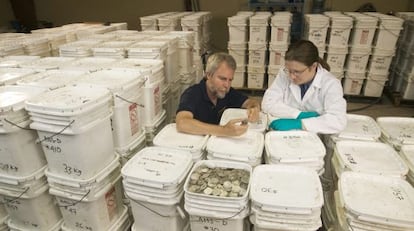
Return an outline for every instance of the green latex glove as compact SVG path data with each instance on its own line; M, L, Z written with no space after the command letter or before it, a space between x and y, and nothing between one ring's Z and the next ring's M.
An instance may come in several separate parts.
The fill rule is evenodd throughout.
M273 130L283 131L294 130L301 130L302 128L302 124L300 119L277 119L275 120L274 120L270 123L269 128Z
M301 112L296 119L303 119L315 117L317 117L320 115L316 112L312 111L303 111L305 112Z

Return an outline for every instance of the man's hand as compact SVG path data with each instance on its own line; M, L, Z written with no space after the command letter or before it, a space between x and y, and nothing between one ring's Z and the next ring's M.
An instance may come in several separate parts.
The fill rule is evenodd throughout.
M227 124L223 126L224 132L227 136L239 136L243 134L247 131L248 127L248 125L243 123L243 122L245 119L240 118L242 119L234 119L230 120Z

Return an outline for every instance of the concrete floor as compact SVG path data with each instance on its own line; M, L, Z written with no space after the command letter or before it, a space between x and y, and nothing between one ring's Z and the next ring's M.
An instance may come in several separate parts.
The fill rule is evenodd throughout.
M358 102L358 100L352 99L348 99L347 102L348 113L365 115L370 116L375 119L378 117L386 116L399 117L414 117L414 102L412 101L402 102L397 106L393 103L391 99L384 95L379 102L370 101L372 102Z

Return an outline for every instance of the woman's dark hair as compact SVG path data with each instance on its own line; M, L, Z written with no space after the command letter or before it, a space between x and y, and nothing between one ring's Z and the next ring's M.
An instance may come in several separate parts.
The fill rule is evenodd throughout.
M321 64L323 68L327 69L329 72L330 68L329 65L321 58L319 57L319 53L318 49L311 41L305 40L300 40L290 45L285 55L285 60L288 61L296 61L304 64L309 67L310 66L315 62Z

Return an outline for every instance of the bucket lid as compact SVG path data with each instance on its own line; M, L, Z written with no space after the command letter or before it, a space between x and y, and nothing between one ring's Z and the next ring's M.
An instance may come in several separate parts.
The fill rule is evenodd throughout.
M58 88L63 87L79 79L83 75L87 73L82 71L60 70L46 70L46 71L35 74L27 77L21 80L17 81L18 85L38 87L46 88L52 90Z
M106 88L115 94L120 93L127 91L132 88L137 94L144 81L141 77L141 73L137 71L130 69L126 69L116 68L118 69L113 69L99 70L96 72L91 73L85 76L81 79L77 81L77 85L86 85L90 84L90 85L102 87Z
M177 132L176 126L175 122L167 125L159 131L156 135L153 140L154 145L164 147L181 149L190 151L191 153L198 152L198 153L203 151L206 145L209 135L195 135Z
M376 120L381 129L382 134L387 141L395 145L414 144L414 118L404 117L378 117Z
M351 114L347 114L347 125L343 131L338 134L333 136L334 139L346 139L359 140L376 141L380 138L381 134L381 130L379 126L374 119L368 116L363 115Z
M40 59L40 56L35 56L24 55L20 56L7 56L1 59L0 62L0 67L3 68L10 67L8 68L15 67L19 67L20 64L32 61L38 59Z
M265 138L265 145L266 151L272 158L276 158L282 160L299 160L306 159L323 158L326 152L325 148L322 142L318 136L314 133L309 132L305 131L271 131L266 133Z
M162 147L146 147L138 152L138 153L125 164L121 171L122 175L126 181L129 181L138 184L150 187L161 188L165 186L176 185L183 181L189 170L192 165L192 158L191 154L185 151L181 150L170 149Z
M16 68L1 68L0 71L0 86L3 85L10 85L15 84L18 80L28 76L32 74L37 73L35 71L30 69Z
M342 168L349 169L356 172L362 172L399 177L403 178L408 172L408 168L404 162L394 149L388 145L383 143L375 142L353 141L349 141L341 140L336 143L335 149L335 153Z
M77 115L88 112L108 102L111 98L110 92L104 88L93 86L69 86L61 88L48 92L46 92L36 97L31 98L26 101L26 110L36 112L55 115L64 116Z
M44 58L38 59L31 62L24 63L20 65L20 66L24 68L39 69L57 69L72 62L76 60L76 58L70 57L46 57Z
M25 104L24 104L26 100L39 94L40 94L46 90L41 88L36 87L22 86L3 86L1 87L0 88L0 114L1 114L13 111L17 111L23 109L24 109Z
M222 137L212 136L208 139L206 148L208 153L214 156L221 157L225 156L230 159L233 159L241 161L248 161L252 159L257 159L261 157L263 151L264 143L264 136L262 133L248 130L245 134L237 137Z
M408 226L414 229L414 188L406 181L399 178L351 172L344 172L339 180L338 186L343 205L346 210L358 217L359 220L383 224L398 223L402 225Z
M220 120L220 125L224 125L227 124L230 120L235 119L246 118L247 120L247 109L237 108L229 108L225 109ZM256 122L248 122L249 130L260 132L264 132L266 128L267 122L267 118L265 114L261 112L259 115L259 120Z
M254 169L252 179L252 185L250 191L252 202L260 206L262 210L289 213L305 214L310 213L314 210L322 208L323 202L323 196L322 187L317 173L310 169L303 167L280 165L259 165Z

